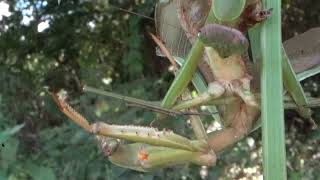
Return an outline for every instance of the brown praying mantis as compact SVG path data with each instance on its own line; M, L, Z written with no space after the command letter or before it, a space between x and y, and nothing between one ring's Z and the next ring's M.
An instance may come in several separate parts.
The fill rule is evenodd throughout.
M84 117L73 109L66 101L66 97L54 92L49 92L59 109L73 121L88 132L94 134L104 154L108 156L111 162L120 166L140 171L148 171L180 164L191 163L206 166L213 166L217 159L217 153L234 144L248 134L259 117L260 112L259 91L253 87L252 80L256 76L248 71L248 63L245 57L249 46L249 42L243 33L253 24L243 24L246 13L251 18L249 22L263 22L267 17L253 21L253 15L270 15L263 10L256 12L256 4L248 3L240 17L232 23L219 22L209 14L214 10L207 11L208 18L206 25L202 23L194 25L186 10L186 1L178 0L169 2L165 7L172 5L176 6L184 30L188 35L193 45L182 67L176 71L176 77L160 106L148 101L127 97L86 86L82 87L84 91L105 95L154 110L159 113L175 116L185 115L189 117L196 139L192 140L186 137L176 134L170 130L161 130L151 127L112 125L102 122L90 124ZM197 97L191 98L187 93L182 100L177 101L191 79L201 58L206 59L210 73L214 77L212 81L207 81L208 87L203 88ZM215 104L221 117L224 128L209 134L205 130L200 118L201 115L213 115L205 113L198 113L195 108L202 106L210 106ZM191 4L191 6L199 6L199 10L204 10L206 6L212 5L211 1L204 0L202 4ZM170 47L166 55L171 59L178 60L179 58L169 57L172 50ZM289 103L295 102L292 98L287 97ZM159 46L166 50L165 45L160 42ZM123 141L129 141L135 143L127 143ZM293 103L297 110L299 107ZM190 109L184 112L180 110ZM197 32L196 36L193 32Z

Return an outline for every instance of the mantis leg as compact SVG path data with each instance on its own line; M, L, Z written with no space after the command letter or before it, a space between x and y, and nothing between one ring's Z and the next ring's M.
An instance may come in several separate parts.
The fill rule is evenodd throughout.
M190 100L188 100L181 102L175 106L172 109L179 110L192 107L197 107L203 105L205 105L211 101L219 98L225 93L225 89L222 84L217 81L210 83L208 87L208 91L204 93L203 93L196 97Z
M127 140L132 141L145 143L157 146L162 146L171 148L180 149L191 151L201 151L203 152L208 151L208 146L206 142L202 141L192 141L185 137L176 134L169 130L160 131L154 128L148 127L136 126L114 125L110 125L106 123L100 122L95 123L91 125L89 123L84 117L77 112L66 102L65 103L65 98L62 98L57 95L53 93L49 93L57 104L60 110L65 114L73 121L80 126L89 132L97 135L114 138Z
M101 122L90 125L88 121L64 101L64 99L53 93L50 93L56 103L61 111L77 124L89 132L95 134L104 154L108 156L111 162L120 166L140 171L148 171L169 166L191 162L200 165L205 165L209 166L214 164L216 161L216 155L208 146L207 141L192 141L182 136L175 134L171 131L159 131L156 129L147 127L111 125ZM126 144L121 144L119 139L130 140L130 141L141 142L141 143Z
M230 146L234 144L244 137L250 132L254 122L257 120L260 110L256 105L248 105L243 102L242 102L239 109L236 113L235 112L233 117L234 117L228 125L223 129L209 134L209 139L208 141L210 146L215 152L219 152Z

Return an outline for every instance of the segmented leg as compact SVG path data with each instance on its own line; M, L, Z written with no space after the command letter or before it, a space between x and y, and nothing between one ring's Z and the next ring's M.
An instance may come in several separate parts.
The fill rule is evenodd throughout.
M188 100L181 102L172 108L178 110L188 108L201 106L199 105L206 105L206 104L214 99L220 98L225 92L225 88L222 85L222 84L217 81L216 81L209 84L208 91L204 93L203 93L196 97L190 100Z
M85 118L78 113L70 106L68 104L63 97L59 96L56 94L49 92L58 106L61 111L77 124L85 129L89 132L97 135L114 138L127 140L131 141L147 143L152 145L168 147L187 150L192 151L207 151L208 146L203 145L203 142L194 142L182 136L176 134L171 131L166 130L160 131L154 128L128 125L130 126L122 125L110 125L106 123L100 122L95 123L91 125L89 123ZM199 147L199 143L202 145Z
M93 132L92 131L91 127L88 121L81 115L77 112L65 101L66 97L58 96L58 95L54 93L49 91L48 93L50 94L60 110L66 115L73 121L80 126L89 132Z

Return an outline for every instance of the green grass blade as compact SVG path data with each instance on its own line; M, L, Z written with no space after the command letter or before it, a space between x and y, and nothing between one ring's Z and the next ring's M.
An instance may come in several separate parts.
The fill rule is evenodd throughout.
M282 58L283 62L282 66L283 72L283 76L284 84L286 88L295 101L299 108L300 115L306 118L310 118L311 113L309 108L306 108L307 102L304 92L301 86L299 81L296 76L291 64L283 48L282 49ZM256 27L251 30L250 30L249 34L251 42L251 47L253 59L255 63L259 63L260 60L261 62L261 48L259 44L260 42L260 26L256 26Z
M260 24L250 29L249 30L249 36L251 48L253 62L255 63L259 63L257 62L262 61L261 44L261 26Z
M4 143L12 136L18 132L23 128L25 124L23 123L24 124L17 125L11 128L5 130L0 133L0 144Z
M290 94L297 105L299 109L298 110L300 115L305 118L311 118L311 113L310 109L306 107L307 105L307 100L303 89L298 79L297 78L284 49L282 46L282 57L283 63L282 61L283 72L284 84L286 88Z
M253 63L256 63L261 65L262 58L261 43L261 25L256 25L256 26L250 29L248 34L249 34L251 48ZM254 124L252 130L253 131L254 131L261 127L261 118L259 118ZM255 76L259 75L260 77L260 74L256 74ZM258 77L253 77L254 79ZM260 78L259 76L258 78Z
M261 82L262 92L262 129L263 151L263 162L264 178L267 180L282 179L280 180L286 179L286 168L285 145L284 115L283 102L282 64L282 57L281 50L282 52L281 37L281 0L263 0L264 4L266 8L273 8L272 16L262 25L262 56L263 61Z

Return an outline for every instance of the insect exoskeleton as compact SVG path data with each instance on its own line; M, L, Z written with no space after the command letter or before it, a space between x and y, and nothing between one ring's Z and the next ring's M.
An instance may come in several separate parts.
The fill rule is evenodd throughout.
M208 24L203 27L200 30L198 34L199 39L207 46L210 46L216 49L223 58L227 57L233 54L242 54L247 51L249 44L249 43L246 37L239 30L225 26L217 24Z
M97 135L96 137L99 145L99 147L104 155L107 156L111 156L118 148L120 144L121 143L119 139L111 138Z
M271 9L264 9L257 12L255 16L257 22L261 22L265 20L270 16L271 16L271 15L273 8L269 8Z
M142 147L141 148L138 153L138 155L137 155L139 160L141 161L145 161L149 159L148 158L149 155L146 150Z

